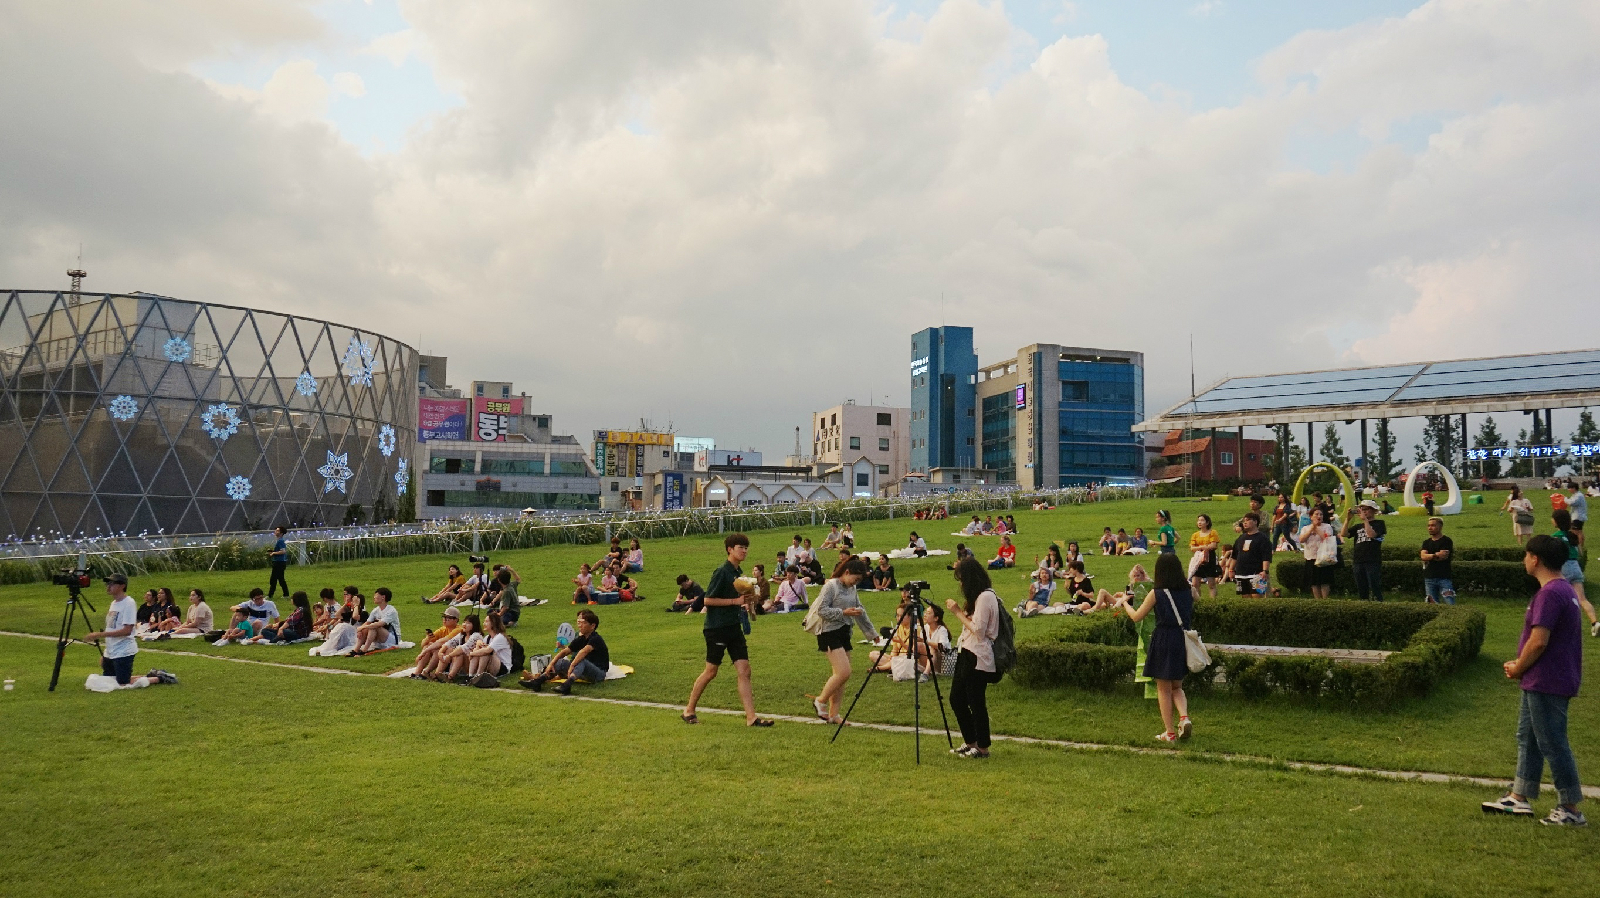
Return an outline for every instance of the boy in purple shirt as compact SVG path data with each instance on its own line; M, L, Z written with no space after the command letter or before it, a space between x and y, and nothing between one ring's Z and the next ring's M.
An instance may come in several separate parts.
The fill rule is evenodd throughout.
M1484 812L1533 816L1530 800L1539 794L1544 765L1548 760L1559 803L1541 823L1552 825L1585 826L1587 821L1576 805L1583 799L1582 787L1567 736L1568 702L1578 694L1581 679L1582 625L1576 593L1560 572L1568 557L1567 545L1554 537L1540 535L1529 538L1524 559L1525 570L1541 583L1527 610L1517 658L1503 664L1507 678L1521 680L1522 696L1517 734L1519 753L1513 789L1500 799L1482 803Z

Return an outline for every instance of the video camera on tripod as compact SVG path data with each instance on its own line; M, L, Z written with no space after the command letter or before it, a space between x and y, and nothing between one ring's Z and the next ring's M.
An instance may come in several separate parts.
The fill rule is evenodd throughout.
M52 585L65 586L74 592L90 585L91 578L87 569L81 567L72 569L62 569L52 574L51 581Z

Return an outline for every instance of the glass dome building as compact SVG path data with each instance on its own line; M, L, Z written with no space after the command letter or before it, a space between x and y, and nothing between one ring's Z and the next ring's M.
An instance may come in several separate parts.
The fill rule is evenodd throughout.
M0 534L37 539L54 534L191 533L342 523L355 512L370 520L377 509L394 509L405 487L416 436L418 356L413 348L382 335L321 320L141 293L122 295L61 292L7 291L0 315Z

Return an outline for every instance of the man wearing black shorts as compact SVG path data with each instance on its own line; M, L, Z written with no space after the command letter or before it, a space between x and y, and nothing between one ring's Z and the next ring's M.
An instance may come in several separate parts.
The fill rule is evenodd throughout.
M697 723L696 706L704 690L717 675L725 655L733 660L738 678L738 690L748 726L771 727L774 721L758 717L755 711L747 646L740 618L740 609L747 601L737 593L734 581L743 575L740 566L748 553L749 541L743 533L734 533L725 538L727 561L714 572L707 586L703 603L705 607L704 637L706 645L706 667L696 680L682 718L686 723Z

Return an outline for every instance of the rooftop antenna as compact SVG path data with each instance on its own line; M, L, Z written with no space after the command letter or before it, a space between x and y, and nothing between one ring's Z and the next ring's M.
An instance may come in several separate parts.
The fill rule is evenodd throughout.
M87 277L87 273L82 267L82 244L80 243L76 267L66 272L71 279L70 284L70 295L68 299L68 305L77 306L81 301L81 289L83 278Z
M800 437L801 428L797 425L795 429L794 456L797 462L801 459L801 435Z

